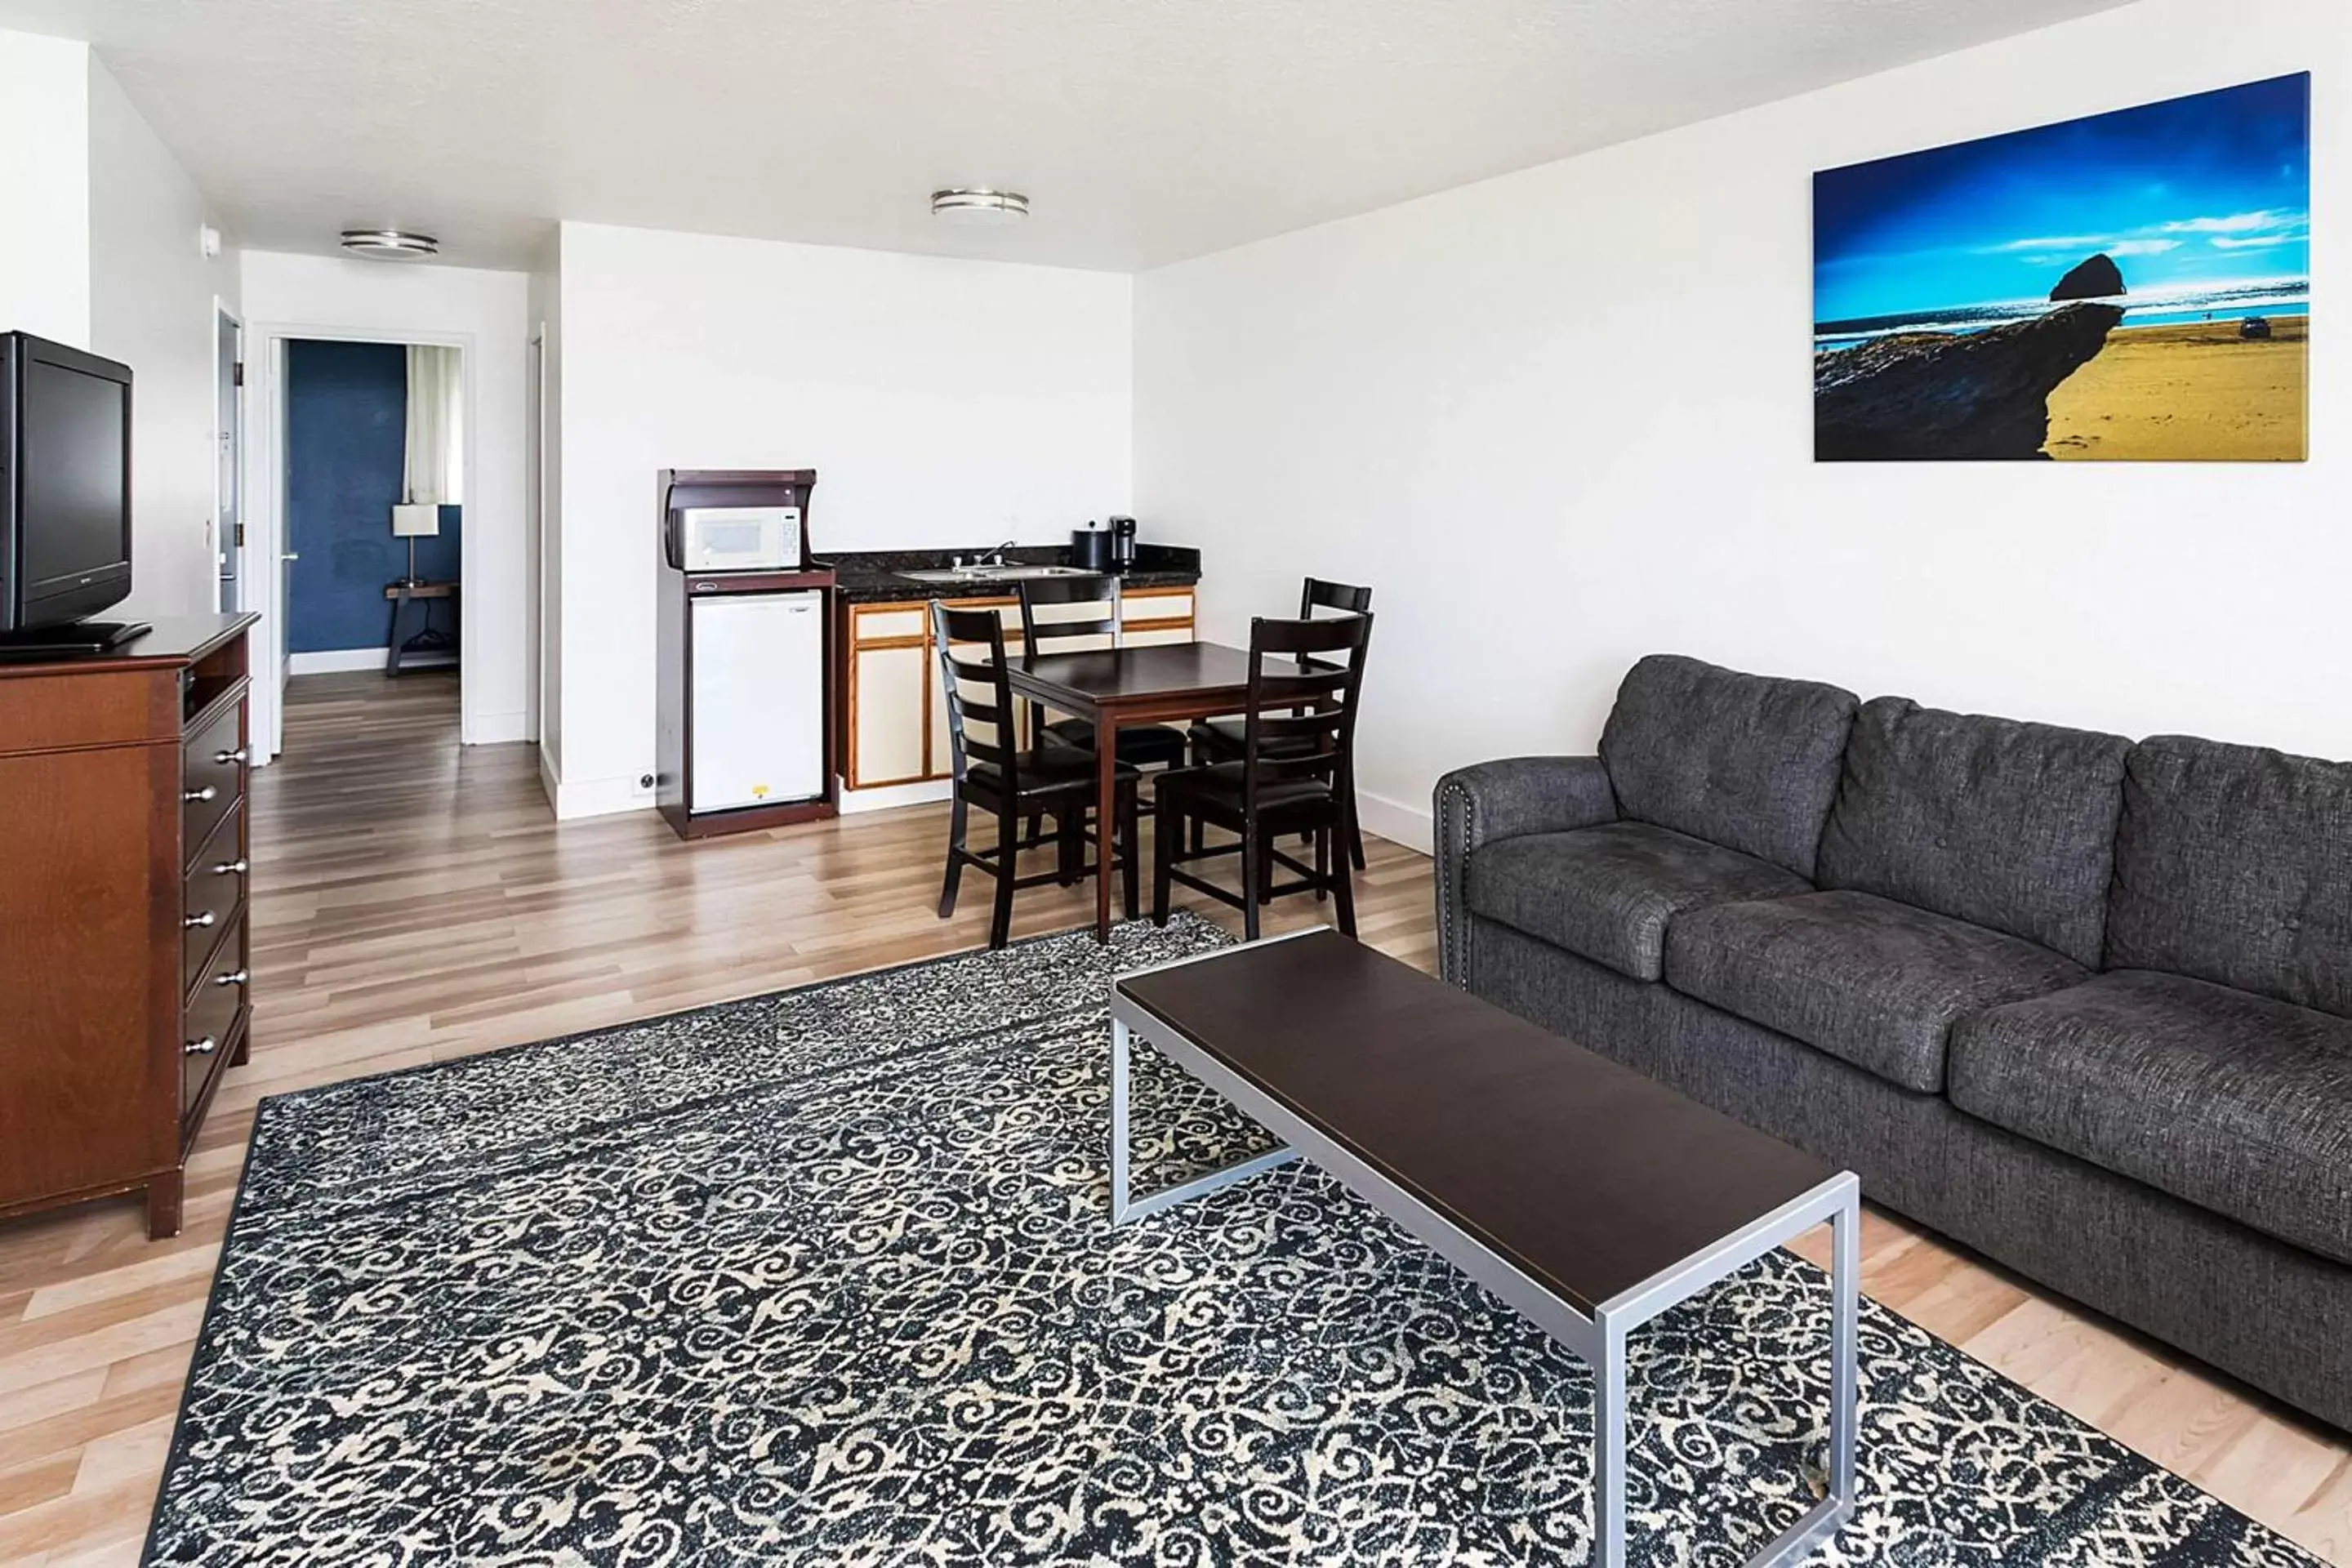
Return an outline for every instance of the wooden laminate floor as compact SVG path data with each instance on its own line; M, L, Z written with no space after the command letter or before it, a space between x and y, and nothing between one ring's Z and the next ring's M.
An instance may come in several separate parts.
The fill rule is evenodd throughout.
M135 1563L257 1100L263 1095L562 1034L980 944L988 904L971 879L955 921L935 919L944 811L921 807L683 847L649 814L557 826L546 808L530 746L457 748L455 678L308 677L292 687L284 757L256 777L253 883L255 1041L250 1065L230 1071L192 1160L184 1234L149 1244L135 1199L103 1203L0 1226L0 1565L126 1564ZM2337 1563L2352 1564L2352 1438L2308 1423L1875 1212L1864 1223L1864 1288L1871 1295ZM1363 938L1423 968L1435 963L1429 862L1375 839L1359 895ZM1017 904L1016 935L1066 928L1091 918L1091 891L1027 890ZM1316 920L1311 899L1277 904L1271 931Z

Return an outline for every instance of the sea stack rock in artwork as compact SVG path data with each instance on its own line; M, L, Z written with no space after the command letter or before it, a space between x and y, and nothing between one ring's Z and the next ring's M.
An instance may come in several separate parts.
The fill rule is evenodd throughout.
M2046 457L2049 393L2100 352L2125 310L2065 294L2073 288L2102 300L2124 293L2123 280L2112 259L2101 254L2068 272L2052 297L2074 300L2041 316L1972 333L1909 332L1883 337L1857 347L1815 356L1816 458L1824 461L1951 460L2029 460Z
M2101 253L2089 258L2066 273L2048 296L2053 302L2113 298L2124 295L2126 291L2119 268L2108 255Z

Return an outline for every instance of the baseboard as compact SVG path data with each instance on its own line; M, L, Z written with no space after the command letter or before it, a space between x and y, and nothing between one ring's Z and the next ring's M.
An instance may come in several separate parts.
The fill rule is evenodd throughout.
M553 759L545 746L541 745L538 753L539 775L543 793L551 808L560 816L561 780Z
M554 804L557 819L565 821L651 810L656 806L653 795L637 793L635 775L624 775L611 778L583 781L555 781Z
M951 796L951 781L941 779L855 790L843 790L840 801L840 812L848 815L944 801Z
M373 648L363 648L291 653L288 658L288 673L289 677L323 674L383 670L388 656L387 648L380 647Z
M1359 789L1358 808L1361 826L1365 832L1391 841L1424 855L1433 855L1433 820L1428 805L1412 806Z

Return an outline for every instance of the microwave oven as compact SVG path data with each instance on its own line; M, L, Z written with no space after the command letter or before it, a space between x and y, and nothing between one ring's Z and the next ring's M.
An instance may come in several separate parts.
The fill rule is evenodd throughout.
M801 568L801 510L798 506L688 507L678 512L678 565L687 572L793 571Z

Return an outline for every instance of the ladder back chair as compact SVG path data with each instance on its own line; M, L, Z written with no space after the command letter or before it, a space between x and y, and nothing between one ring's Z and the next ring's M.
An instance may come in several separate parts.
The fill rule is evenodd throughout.
M930 608L950 738L951 787L950 841L939 914L944 920L954 914L962 868L970 864L994 878L994 899L988 945L1001 949L1008 940L1015 889L1055 882L1068 886L1087 874L1104 875L1114 865L1122 871L1122 902L1130 919L1139 908L1137 773L1129 767L1118 770L1116 824L1097 827L1094 864L1081 864L1088 811L1097 798L1093 755L1057 745L1022 747L1006 667L1003 620L994 609L958 610L935 600ZM1057 849L1055 869L1025 877L1018 875L1018 853L1049 843ZM967 835L974 805L995 818L996 842L987 849L972 849ZM1034 825L1050 815L1057 825L1053 838L1044 838Z
M1355 720L1372 617L1366 613L1327 619L1253 620L1241 758L1163 773L1156 784L1153 920L1164 923L1174 882L1243 909L1246 938L1257 939L1260 904L1277 895L1308 890L1335 899L1339 930L1355 935L1352 878L1344 847L1334 841L1350 824ZM1181 868L1233 854L1241 859L1239 896ZM1239 836L1236 844L1187 847L1185 827L1197 823L1213 824ZM1275 847L1279 837L1306 834L1314 844L1314 865L1307 865ZM1301 879L1277 886L1272 879L1277 868L1297 873Z
M1298 619L1316 619L1318 609L1339 615L1370 615L1373 592L1371 588L1308 577L1304 579ZM1198 721L1192 726L1188 735L1192 760L1204 763L1235 761L1243 754L1244 725L1240 719L1223 718ZM1353 868L1363 870L1366 865L1353 791L1346 798L1348 850ZM1202 826L1195 824L1193 849L1202 848Z

